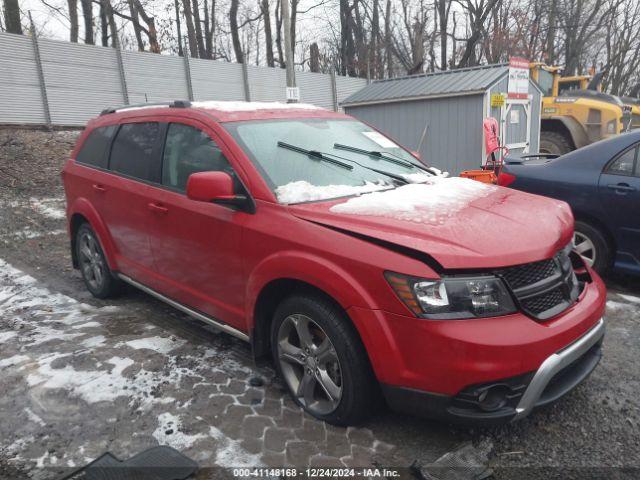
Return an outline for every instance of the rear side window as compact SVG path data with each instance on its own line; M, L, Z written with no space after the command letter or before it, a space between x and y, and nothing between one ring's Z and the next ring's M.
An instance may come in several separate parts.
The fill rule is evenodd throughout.
M168 129L163 159L162 178L162 184L180 191L185 191L188 178L191 174L206 171L224 171L233 174L231 166L218 146L208 134L196 128L183 124L171 123Z
M629 176L634 174L634 170L636 161L636 157L637 147L633 147L619 155L613 162L609 164L606 170L606 173L616 175L624 175Z
M116 136L111 151L109 167L112 171L143 180L158 183L160 169L159 148L161 128L159 123L155 122L141 123L122 124Z
M83 164L103 168L107 168L107 155L108 147L116 127L117 126L107 126L105 127L99 127L91 131L83 143L76 157L76 161Z

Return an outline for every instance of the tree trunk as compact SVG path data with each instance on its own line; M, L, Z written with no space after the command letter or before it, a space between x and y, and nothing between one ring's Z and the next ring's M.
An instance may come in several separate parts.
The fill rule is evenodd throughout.
M556 0L550 0L549 10L548 25L548 30L546 46L546 61L548 65L553 65L555 58L555 43L556 23L557 7Z
M385 50L386 62L387 74L389 78L393 77L393 67L392 44L391 17L391 0L387 0L386 8L385 13Z
M282 39L282 25L281 4L281 0L278 0L276 6L275 12L276 22L276 43L278 54L279 63L281 68L285 68L284 54L283 50Z
M93 5L91 0L81 0L82 12L83 12L84 34L84 40L85 44L89 44L94 45L93 13Z
M179 4L178 0L174 0L175 11L176 31L178 43L178 56L184 56L183 43L181 28L181 18L180 13Z
M78 21L78 9L77 0L67 0L69 13L70 27L70 42L77 43L78 41L79 26Z
M211 28L211 24L209 14L208 0L204 0L204 29L205 51L206 57L204 58L211 59L213 56L213 49Z
M128 4L129 8L135 35L139 51L144 51L144 43L142 37L142 30L140 25L139 18L137 11L134 4L134 0L128 0Z
M6 31L9 33L19 34L23 34L21 23L20 13L20 9L19 5L18 0L4 0L4 15Z
M320 53L318 45L315 41L310 46L310 72L320 72Z
M189 51L189 55L193 57L197 57L198 53L196 37L190 0L183 0L183 5L185 18L186 22L188 39Z
M107 22L107 18L104 0L100 0L100 9L99 14L100 18L101 38L101 43L103 47L108 47L109 33L108 29L109 27Z
M296 38L297 11L298 9L299 0L291 0L290 9L290 13L291 17L290 21L291 25L290 30L290 37L292 54L291 59L292 63L295 65Z
M244 63L244 55L242 46L239 35L238 21L237 17L239 4L239 0L231 0L230 4L229 17L232 40L233 47L237 63Z
M149 48L152 53L156 53L160 54L161 50L158 39L156 26L155 25L155 18L147 14L139 0L133 0L137 12L143 20L147 25L147 29L146 32L148 37L149 43Z
M265 43L267 63L268 67L274 67L275 65L273 49L273 40L272 35L270 15L269 0L261 0L261 11L263 15L264 19L264 25Z
M441 70L447 70L447 58L448 60L447 43L448 39L447 34L448 24L449 8L447 8L447 0L436 0L439 24L440 46L440 66Z
M196 37L196 41L198 50L198 54L199 58L206 58L206 52L204 39L202 30L202 26L200 18L200 14L198 0L193 0L192 11L194 19Z

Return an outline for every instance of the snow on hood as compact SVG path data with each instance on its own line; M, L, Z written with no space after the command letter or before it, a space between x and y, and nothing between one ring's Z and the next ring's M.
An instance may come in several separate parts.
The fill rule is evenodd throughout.
M296 181L277 187L275 191L278 201L284 204L298 203L328 199L372 192L391 188L390 186L382 183L375 183L367 182L363 185L358 186L344 185L333 185L319 186L313 185L306 181Z
M477 199L488 195L496 191L496 187L472 180L456 177L450 178L430 176L426 183L412 184L406 185L387 191L369 193L332 206L330 210L335 213L389 217L396 219L432 224L443 224L447 218L452 216Z

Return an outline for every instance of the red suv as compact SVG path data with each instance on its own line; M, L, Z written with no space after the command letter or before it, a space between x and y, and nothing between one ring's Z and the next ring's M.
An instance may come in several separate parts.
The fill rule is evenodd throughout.
M387 137L351 117L306 105L291 104L175 101L171 103L109 109L88 123L63 171L73 262L93 295L102 298L115 294L124 281L207 323L248 342L256 356L270 355L297 404L319 419L342 425L363 422L383 397L392 408L451 421L486 424L518 419L568 393L594 369L600 359L606 291L601 280L572 249L573 219L569 207L563 202L458 178L445 178Z

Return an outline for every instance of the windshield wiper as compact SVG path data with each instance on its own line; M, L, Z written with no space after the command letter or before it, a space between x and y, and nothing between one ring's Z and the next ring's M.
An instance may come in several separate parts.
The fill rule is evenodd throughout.
M308 156L309 158L321 160L325 161L349 170L353 170L353 166L330 157L336 157L347 161L357 165L360 167L402 182L406 184L410 182L405 178L402 175L389 172L364 165L354 160L338 156L334 154L320 152L315 150L309 150L279 141L278 144L279 147L291 150Z
M333 148L350 151L376 158L380 158L409 168L417 168L433 175L438 176L438 173L433 170L429 167L424 165L421 165L408 161L401 160L397 155L390 152L385 153L376 151L370 151L346 145L335 143ZM391 155L397 158L392 158L386 155Z
M278 141L277 145L279 147L303 154L311 159L315 159L327 162L345 169L349 170L353 170L353 166L335 159L330 158L325 154L321 152L313 150L309 150L299 147L280 141Z
M377 151L370 151L342 144L335 143L333 148L358 153L372 157L381 159L395 164L400 165L406 168L415 168L415 165L413 163L404 161L386 155L385 153Z

